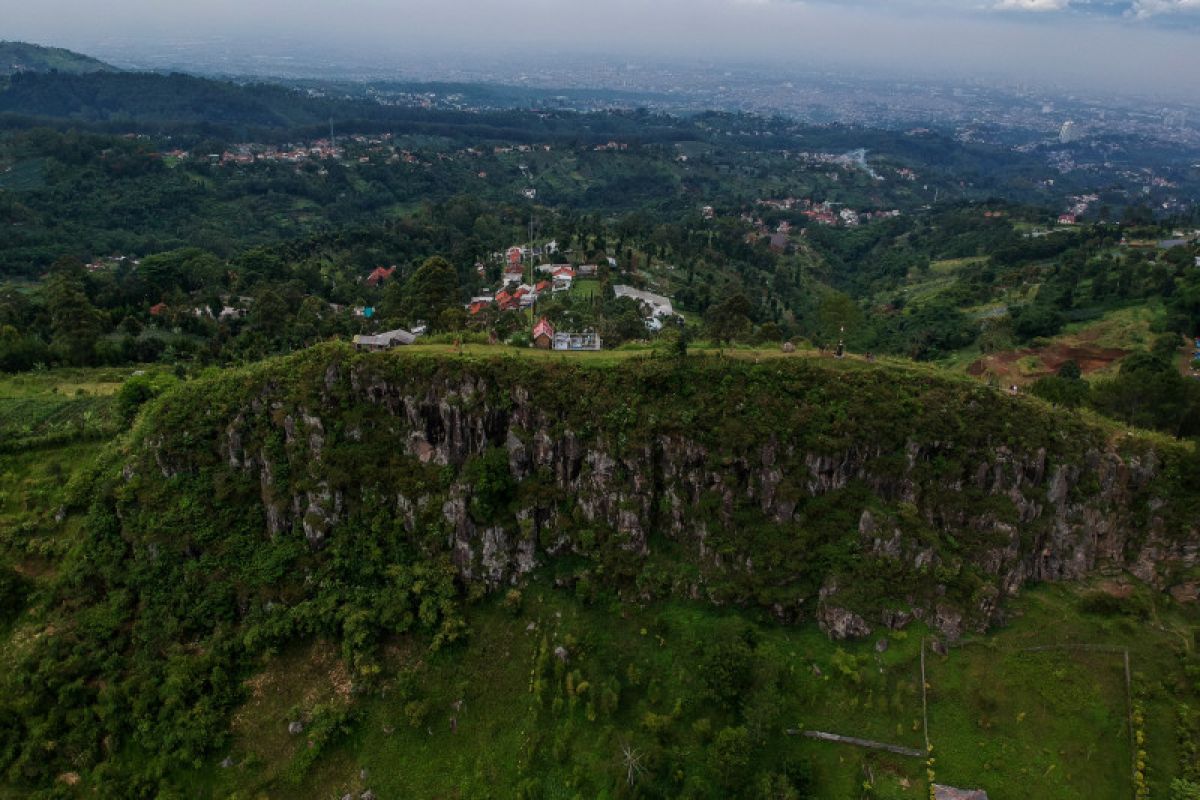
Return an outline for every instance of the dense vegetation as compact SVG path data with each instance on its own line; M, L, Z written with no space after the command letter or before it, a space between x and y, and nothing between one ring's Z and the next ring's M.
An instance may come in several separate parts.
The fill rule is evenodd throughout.
M35 45L23 42L7 41L0 41L0 78L17 73L50 73L75 74L97 72L114 72L115 68L94 58L65 49Z
M710 600L784 609L783 617L808 617L806 599L840 585L838 600L869 619L935 600L980 625L976 604L992 580L977 560L992 534L942 533L934 520L985 506L1004 517L1007 499L941 491L939 484L991 457L985 442L999 437L1019 453L1056 441L1050 465L1071 462L1106 439L1107 431L1050 414L1033 400L1007 401L974 384L883 366L821 365L801 357L754 365L747 362L663 359L624 362L620 369L423 357L356 357L342 348L323 347L283 361L215 375L163 395L136 425L127 445L109 451L56 494L80 534L60 550L61 562L33 593L17 584L9 604L22 617L7 648L0 747L8 779L25 788L48 787L59 775L129 797L187 785L230 746L230 714L250 697L243 682L267 656L314 636L338 648L352 696L399 691L408 724L421 728L432 713L416 661L395 662L389 642L453 653L470 646L472 609L490 583L463 560L443 509L458 485L468 487L470 520L517 538L533 535L543 568L526 579L568 587L583 608L616 608L698 591ZM385 399L466 382L496 386L475 396L444 400L497 425L495 398L530 396L537 413L582 436L583 448L612 447L618 473L639 469L643 444L684 432L716 462L737 461L773 439L818 454L908 436L955 444L920 469L917 506L887 502L858 481L832 491L805 489L787 460L778 494L796 505L798 523L779 525L741 498L724 524L719 491L706 492L693 512L708 520L704 551L724 554L713 562L647 518L648 554L629 548L629 533L583 517L544 470L513 474L504 451L480 441L442 466L410 456L388 432L395 423ZM533 649L530 701L547 733L527 740L513 783L492 791L539 796L543 771L590 740L587 724L616 725L642 757L633 784L648 796L721 796L777 784L782 797L817 791L808 765L772 762L758 747L778 736L778 704L807 683L769 657L772 625L708 621L696 657L703 668L674 678L643 673L649 661L621 662L599 641L568 628ZM1174 537L1196 518L1193 452L1176 446L1126 440L1126 454L1161 464L1153 493ZM856 535L864 505L938 553L933 581L863 552ZM313 748L276 780L303 780L325 748L355 728L357 714L340 702L297 709ZM576 770L576 786L625 792L622 767ZM911 686L869 680L873 692L907 710L915 700ZM117 398L134 405L164 388L135 382ZM529 508L554 509L554 522L529 531ZM1086 477L1078 487L1079 502L1105 507ZM831 667L855 674L868 664L842 654ZM6 542L11 559L38 528L34 525ZM375 404L354 399L368 386L390 386ZM295 496L310 498L290 523L278 524ZM900 468L883 455L868 469L881 476ZM1119 502L1135 515L1149 497L1140 492ZM704 770L685 753L698 745L708 753ZM652 629L660 639L678 634L665 619ZM504 601L520 611L519 590Z
M1200 667L1195 656L1196 520L1200 518L1200 365L1189 363L1200 324L1198 216L1156 217L1142 176L1152 170L1183 198L1200 195L1187 155L1142 146L1138 174L1069 170L1047 181L1044 154L979 147L936 132L893 132L710 112L683 119L639 111L584 114L504 109L546 100L525 90L465 87L485 108L459 113L374 103L373 93L414 88L247 85L177 75L111 74L66 52L21 50L27 69L0 81L0 797L184 797L307 796L925 798L931 780L988 787L994 799L1152 796L1186 800L1200 796ZM533 312L464 306L500 281L508 246L555 242L530 263L598 264L595 276L542 296ZM566 355L527 347L536 317L564 330L596 329L607 351ZM367 357L329 339L422 324L427 338L406 352ZM787 727L869 737L926 753L913 759L787 736ZM670 296L679 315L656 330L619 283ZM1056 225L1058 213L1084 191L1097 194L1079 225ZM1016 597L1021 585L1045 579L1088 579Z
M524 238L528 209L516 203L457 194L435 203L436 189L397 174L396 193L376 183L384 208L411 196L426 198L412 213L375 226L356 221L370 209L344 201L359 180L348 167L333 166L325 176L283 165L257 164L243 175L223 167L166 166L141 143L65 135L43 131L8 139L11 148L39 148L53 160L74 159L77 167L62 166L63 187L11 193L10 218L25 220L0 254L21 269L45 270L39 283L0 287L0 369L25 371L39 365L112 365L164 361L185 367L246 361L381 326L428 324L433 331L506 340L530 326L528 315L491 309L471 317L459 310L467 299L498 283L503 248ZM936 361L973 348L984 354L1036 346L1068 327L1129 306L1156 304L1163 309L1156 321L1158 364L1167 384L1137 412L1111 392L1091 402L1081 386L1062 400L1182 437L1196 433L1200 390L1180 373L1178 352L1200 326L1200 278L1194 245L1159 252L1121 246L1121 238L1165 236L1166 227L1097 225L1031 239L1034 209L971 202L844 229L812 224L801 211L761 210L762 219L637 214L612 216L541 207L537 210L543 240L556 239L561 253L540 259L602 264L597 280L541 301L538 312L560 327L598 329L610 346L649 337L635 303L614 301L609 286L624 282L670 295L688 317L693 339L771 345L792 339L831 349L840 339L852 350ZM263 210L295 202L279 191L296 182L313 182L306 204L326 203L325 211L264 218ZM758 226L771 230L784 222L805 233L781 249L769 247ZM435 256L448 261L435 286L422 286L417 267ZM383 263L398 265L390 279L374 285L364 277ZM122 192L142 204L141 222L132 225ZM179 184L167 195L144 197L150 184ZM144 257L95 262L101 253L146 253ZM466 165L439 167L441 176L468 175ZM371 321L354 312L366 306L378 311ZM214 186L208 199L187 185ZM104 204L88 211L88 191ZM63 246L64 241L94 243L87 248Z

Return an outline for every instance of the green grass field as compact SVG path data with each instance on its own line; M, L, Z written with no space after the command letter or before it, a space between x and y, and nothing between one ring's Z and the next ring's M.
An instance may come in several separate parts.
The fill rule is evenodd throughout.
M80 519L59 515L72 489L72 481L90 466L95 457L118 431L114 395L133 369L65 369L0 376L0 548L16 556L18 568L35 576L52 569L54 557L62 554L79 530Z
M137 370L131 368L103 368L99 369L63 369L0 376L0 451L16 452L44 444L62 444L81 439L99 440L109 438L115 433L117 425L113 397L123 381Z
M980 265L987 261L987 257L963 257L965 258L946 259L934 261L930 264L930 271L935 274L940 275L945 275L954 274L965 268Z
M581 297L598 296L601 288L601 284L600 280L584 279L572 281L570 293L571 297Z
M353 696L330 648L317 642L278 655L247 686L250 694L229 753L236 766L204 768L196 776L214 798L240 787L255 796L288 797L302 784L308 796L337 796L370 788L380 797L513 797L513 788L534 779L543 797L613 797L624 776L620 751L625 744L670 763L682 795L694 781L711 779L711 735L730 720L728 709L698 699L698 651L730 626L749 625L755 633L755 675L769 675L779 688L765 708L765 697L750 691L742 715L761 727L759 749L775 764L806 764L824 797L927 798L924 760L787 735L786 728L821 730L923 749L919 654L927 631L919 625L849 643L831 643L812 623L793 628L699 604L665 603L639 608L581 604L568 593L550 588L544 576L526 590L518 612L490 600L472 610L470 643L430 654L416 639L399 639L388 646L389 681L370 697ZM941 656L926 647L930 735L938 783L986 789L994 800L1045 798L1126 798L1132 794L1132 757L1122 654L1061 649L1026 653L1028 647L1085 642L1130 650L1134 694L1146 700L1152 796L1167 796L1167 776L1175 773L1174 708L1185 699L1194 703L1196 687L1179 689L1180 658L1196 659L1187 636L1196 616L1141 588L1133 590L1155 609L1152 624L1123 614L1108 616L1081 612L1081 600L1094 589L1042 585L1013 604L1013 623L987 636L970 639ZM353 710L358 722L307 767L308 737L287 735L287 724L315 708ZM540 647L563 644L570 655L560 674L574 672L592 688L572 693L553 683L541 702L531 689ZM615 711L591 713L588 694L616 680L621 686Z
M349 706L349 700L336 700L336 679L321 671L330 661L312 657L321 644L282 655L249 685L259 694L247 703L244 718L258 721L235 739L231 754L238 767L202 771L203 779L217 797L239 785L272 797L287 797L289 784L301 782L310 796L337 796L370 788L383 797L512 797L512 788L535 777L544 797L607 797L621 781L620 747L627 743L649 755L674 746L679 754L673 761L681 791L692 779L707 780L706 745L731 716L729 710L695 700L699 678L694 667L697 649L725 626L743 624L740 615L693 604L663 604L627 613L584 605L544 584L528 590L519 615L492 601L472 613L470 644L430 655L410 639L390 646L389 666L398 676L373 697L356 700L360 722L318 765L300 775L295 771L308 746L303 736L287 736L287 724L299 709L327 703ZM819 780L842 796L861 784L859 773L869 770L898 797L921 797L923 762L786 736L784 729L798 723L895 740L899 726L907 743L919 742L918 637L877 660L871 641L837 648L813 627L791 629L757 623L757 667L794 689L752 712L763 721L763 746L777 762L808 761ZM592 688L539 702L531 690L531 676L543 641L568 647L566 672L577 671ZM590 711L587 694L615 681L621 685L618 707L610 713ZM885 665L884 675L876 678L876 664Z
M21 571L38 576L53 568L53 560L67 549L80 529L81 520L77 517L60 518L59 512L65 505L72 491L72 481L87 469L104 446L103 442L81 442L20 452L0 453L0 548L14 555Z

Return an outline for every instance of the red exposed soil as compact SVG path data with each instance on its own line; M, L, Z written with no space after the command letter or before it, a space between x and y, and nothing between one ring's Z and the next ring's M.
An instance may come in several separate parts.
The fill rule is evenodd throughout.
M1053 344L1042 348L1028 348L991 354L977 360L968 367L967 373L973 376L981 376L989 372L1010 379L1018 383L1057 373L1063 364L1072 360L1079 364L1082 373L1087 374L1103 369L1125 357L1130 351L1117 348L1105 348L1089 345ZM1022 373L1015 368L1016 363L1031 356L1037 358L1041 365L1036 369Z

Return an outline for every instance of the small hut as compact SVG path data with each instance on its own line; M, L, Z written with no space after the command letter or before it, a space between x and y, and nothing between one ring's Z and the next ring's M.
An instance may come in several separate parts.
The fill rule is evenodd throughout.
M553 327L544 316L538 322L535 326L532 333L533 345L540 349L551 349L554 341L555 331Z

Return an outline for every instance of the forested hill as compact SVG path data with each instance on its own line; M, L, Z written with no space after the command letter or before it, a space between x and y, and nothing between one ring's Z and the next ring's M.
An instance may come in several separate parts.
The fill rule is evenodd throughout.
M331 120L339 131L365 133L377 131L445 136L457 139L497 139L514 142L579 140L602 141L615 137L636 137L639 141L672 140L682 135L676 120L643 114L531 113L517 110L474 113L382 105L372 101L323 97L272 84L241 84L179 74L133 73L97 73L82 75L22 73L0 84L0 113L9 125L60 121L101 131L219 135L258 141L276 141L327 134Z
M244 141L279 142L327 135L332 121L338 132L434 135L462 142L499 141L510 143L602 143L616 139L633 145L708 140L719 134L723 144L756 150L787 148L842 151L859 147L975 173L991 171L998 166L1029 167L1029 158L986 148L965 146L937 132L913 138L896 132L839 125L811 126L785 119L712 112L681 118L640 109L585 113L563 110L536 110L536 98L508 91L508 87L473 85L474 92L488 98L487 102L512 104L510 108L475 111L441 110L402 105L385 105L352 93L340 94L337 85L298 88L271 83L241 83L176 73L73 71L21 71L0 82L0 128L22 128L37 124L98 132L212 136Z
M115 72L116 68L95 58L61 48L48 47L22 42L0 41L0 77L20 73L46 73L53 72L77 74L101 72Z
M216 761L226 744L229 716L244 697L241 681L266 654L315 636L335 642L352 670L356 696L377 685L388 638L416 633L437 648L468 636L462 617L472 599L547 574L584 602L610 609L674 597L761 608L786 623L814 619L833 638L858 637L919 621L951 638L988 625L1014 592L1028 581L1081 578L1102 565L1122 565L1158 587L1170 586L1196 562L1195 454L1178 444L1131 435L972 383L896 366L790 356L763 361L691 357L565 363L521 358L462 358L427 353L357 354L342 344L326 346L182 385L158 399L58 512L83 532L45 588L32 598L0 665L0 771L21 788L47 788L68 771L101 796L156 796L181 770ZM613 692L613 709L631 696Z
M592 144L615 140L634 145L716 140L727 146L758 151L786 149L842 151L861 148L977 176L1003 168L1026 171L1037 166L1028 156L957 142L936 131L916 137L897 132L841 125L813 126L786 119L714 111L681 118L640 109L583 113L567 110L541 110L524 106L517 95L505 94L505 87L474 86L480 94L496 91L512 108L470 111L428 109L416 106L388 105L348 94L336 95L337 87L298 88L271 83L241 83L180 74L137 72L74 74L25 72L0 81L0 128L25 128L36 124L96 132L210 136L240 141L281 142L326 136L332 123L338 133L433 135L472 145L480 142Z

